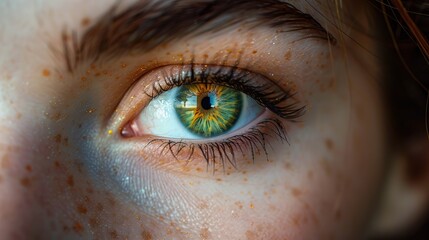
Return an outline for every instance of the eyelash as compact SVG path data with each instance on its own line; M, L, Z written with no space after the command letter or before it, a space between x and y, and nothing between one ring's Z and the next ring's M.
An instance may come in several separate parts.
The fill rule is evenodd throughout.
M144 92L150 99L154 99L161 94L175 87L191 84L213 84L225 86L242 92L251 97L262 106L268 109L279 117L286 120L294 122L304 114L305 107L300 107L296 102L288 103L295 94L289 89L285 91L266 78L267 83L263 84L254 82L256 74L243 70L237 67L230 67L215 65L197 65L193 63L183 66L178 77L165 72L160 80L153 83L151 87L151 92ZM153 138L146 144L145 148L157 144L156 150L159 155L171 154L177 161L181 155L189 162L193 157L195 153L199 152L202 157L206 162L208 171L211 165L213 173L216 171L217 164L220 163L224 171L227 163L231 164L234 169L237 169L236 153L239 152L243 156L250 155L253 162L255 161L255 156L263 153L268 161L268 155L267 146L271 146L271 140L279 140L283 143L288 141L286 130L282 121L275 117L271 117L262 120L254 126L248 129L245 133L236 135L216 142L201 143L197 142L186 142L182 140L175 141L163 138ZM184 150L190 154L183 154ZM212 70L217 68L217 72ZM198 66L198 73L196 69Z
M299 107L296 103L290 104L285 104L286 101L290 99L295 95L291 89L284 90L271 82L271 84L265 84L257 86L252 82L254 80L251 75L256 75L247 71L244 71L237 67L202 65L201 72L202 73L196 74L195 67L200 66L191 62L189 71L181 71L186 73L184 77L181 74L178 79L176 76L164 76L162 80L152 83L152 93L145 92L146 95L152 99L169 90L175 87L179 87L184 85L197 84L215 84L235 89L244 93L251 97L262 106L267 108L280 117L289 121L293 121L302 116L302 115L306 107ZM223 67L230 70L228 75L221 73ZM219 70L214 72L209 70L215 68L219 68ZM186 67L183 64L183 69Z

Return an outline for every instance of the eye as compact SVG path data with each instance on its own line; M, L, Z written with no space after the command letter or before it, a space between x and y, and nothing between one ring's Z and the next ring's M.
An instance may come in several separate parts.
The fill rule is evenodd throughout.
M163 93L152 100L136 119L142 130L135 129L135 131L142 131L143 134L148 134L167 138L186 139L199 139L210 138L230 134L244 127L254 120L266 110L249 96L241 92L231 88L220 85L203 83L180 86Z
M267 152L266 147L271 140L277 139L286 140L286 129L284 125L285 121L294 121L302 115L304 108L299 105L291 89L282 89L264 76L247 70L234 67L190 64L179 66L168 66L157 68L142 76L138 83L132 88L126 97L134 99L135 105L129 108L138 109L128 122L122 129L122 136L129 139L134 138L146 139L146 146L157 144L155 150L159 150L161 154L171 154L176 158L192 159L195 153L200 153L197 157L202 157L210 164L219 161L223 163L227 161L235 166L237 158L236 152L253 158L257 154Z

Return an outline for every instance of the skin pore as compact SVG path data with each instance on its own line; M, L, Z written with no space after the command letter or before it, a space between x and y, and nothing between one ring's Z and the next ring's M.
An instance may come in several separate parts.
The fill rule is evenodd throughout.
M45 238L150 239L362 239L367 232L376 207L385 167L384 111L381 91L377 84L383 77L380 64L374 55L377 43L374 26L367 5L343 0L340 16L336 14L335 3L314 1L288 1L297 8L311 15L333 38L307 37L308 32L291 30L289 25L272 27L242 22L218 31L183 37L144 51L131 51L126 54L102 54L94 61L81 61L70 72L64 59L63 42L71 43L72 34L65 40L60 36L66 30L74 30L81 37L117 1L39 1L35 3L20 1L3 1L0 6L0 22L5 23L0 31L2 50L0 58L0 130L0 239ZM262 75L283 89L292 89L296 94L289 101L305 107L305 113L294 122L279 118L286 130L287 142L272 137L265 156L262 150L253 157L249 154L237 155L237 170L229 163L208 166L201 153L197 151L187 165L185 155L174 158L168 151L161 154L157 145L146 147L148 138L123 138L120 130L151 102L141 91L158 79L147 73L168 65L182 65L192 63L237 67ZM132 5L134 1L124 1L118 6L117 13ZM348 13L348 9L353 9L353 17ZM337 24L342 21L354 25Z

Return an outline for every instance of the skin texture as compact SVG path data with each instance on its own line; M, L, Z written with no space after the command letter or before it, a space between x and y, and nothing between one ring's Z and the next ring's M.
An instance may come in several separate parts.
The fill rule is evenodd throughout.
M4 1L0 3L0 43L2 47L0 62L0 190L0 239L7 239L67 239L84 238L109 239L362 239L374 213L384 173L384 115L380 91L376 84L383 77L374 57L349 38L343 36L330 23L337 22L332 3L323 3L319 9L329 18L324 18L309 5L296 3L296 7L312 14L339 42L331 47L325 40L307 39L297 41L298 33L282 34L262 27L249 29L246 25L234 27L214 36L207 35L184 39L141 54L110 59L80 66L73 75L65 71L62 55L53 53L49 46L61 47L60 34L64 27L83 30L111 6L105 1L78 1L73 3L64 1L40 1L30 4L23 1ZM264 154L256 155L255 162L248 156L238 159L238 171L227 165L225 171L207 172L204 160L197 154L187 166L168 155L159 155L155 147L143 149L142 139L122 139L119 128L132 116L132 100L123 97L134 81L130 76L140 69L150 69L162 64L178 64L189 61L203 62L206 58L213 64L221 64L228 54L226 65L233 65L237 56L242 56L239 66L269 77L281 87L293 87L297 94L295 98L306 107L306 114L297 122L284 121L289 139L289 144L274 140L268 154L268 162ZM354 10L362 21L359 28L345 29L349 36L371 50L378 40L365 38L370 31L366 9L362 6ZM144 79L134 87L145 86L155 79ZM78 11L67 11L74 6L86 6Z

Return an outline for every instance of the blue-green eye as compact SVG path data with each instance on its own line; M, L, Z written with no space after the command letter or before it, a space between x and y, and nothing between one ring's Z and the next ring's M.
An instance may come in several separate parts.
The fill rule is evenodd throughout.
M145 133L161 137L181 139L201 139L210 138L227 134L244 127L254 120L265 111L255 100L243 93L228 87L214 84L192 84L174 88L154 98L138 117L138 121L144 122L142 125L146 126Z

